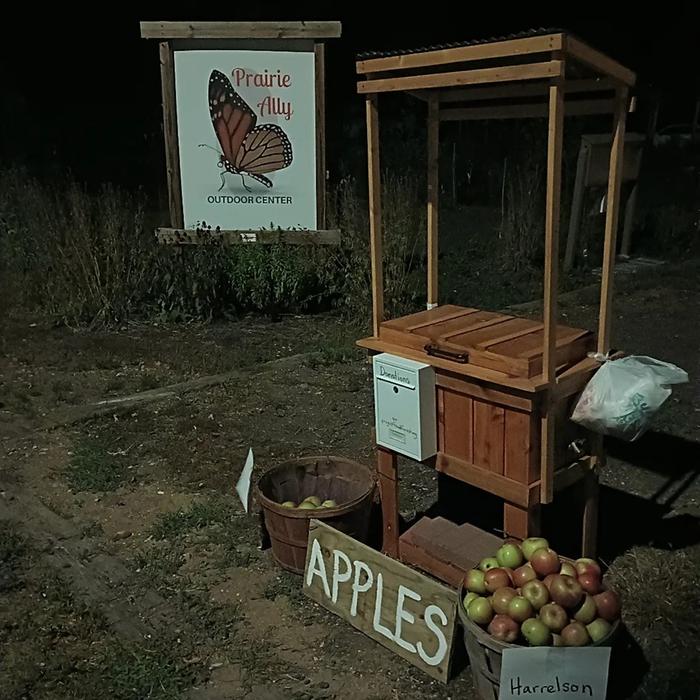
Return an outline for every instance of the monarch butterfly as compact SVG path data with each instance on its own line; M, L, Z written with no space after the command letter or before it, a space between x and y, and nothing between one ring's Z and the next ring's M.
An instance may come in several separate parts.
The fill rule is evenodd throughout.
M243 175L249 176L269 188L273 186L272 181L263 175L289 166L292 161L292 147L287 135L279 126L270 123L256 126L257 116L249 106L233 88L228 78L221 71L213 70L209 78L208 89L208 101L210 116L214 130L222 150L217 167L225 169L221 174L221 190L225 184L225 172L240 175L245 189L249 191Z

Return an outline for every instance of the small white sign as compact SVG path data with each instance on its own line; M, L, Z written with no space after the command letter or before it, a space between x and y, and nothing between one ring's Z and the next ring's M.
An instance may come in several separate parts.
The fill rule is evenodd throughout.
M246 513L249 511L249 495L252 473L254 465L254 458L252 448L250 448L242 471L236 486L236 490Z
M501 673L499 700L505 700L545 698L549 700L572 700L576 698L592 698L596 700L605 700L606 696L610 653L610 647L553 648L549 647L536 647L538 648L504 649Z

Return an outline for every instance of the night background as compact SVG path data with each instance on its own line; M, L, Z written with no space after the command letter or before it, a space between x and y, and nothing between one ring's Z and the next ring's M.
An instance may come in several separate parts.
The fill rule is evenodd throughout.
M260 495L247 513L234 488L252 449L255 479L276 470L297 493L271 496L287 529L290 519L330 516L303 506L299 474L316 468L319 454L365 480L363 499L348 501L353 517L367 504L367 544L381 547L382 517L373 489L377 456L374 383L368 352L372 305L364 96L357 95L356 55L504 36L540 27L568 31L636 73L636 111L626 119L642 155L639 178L622 182L610 348L671 363L689 374L655 414L645 402L643 381L624 383L635 410L615 415L617 426L639 419L648 430L635 442L606 433L598 504L596 557L607 585L622 599L622 624L614 628L608 697L612 700L698 700L700 525L700 124L700 26L696 3L266 3L113 5L29 5L5 9L0 66L0 700L455 700L482 700L466 658L463 627L457 628L450 683L440 683L304 595L299 574L279 567L260 522ZM327 229L340 231L339 245L162 245L154 231L169 225L158 42L139 37L143 21L341 21L342 37L326 42ZM541 514L543 533L555 551L574 560L583 552L584 501L595 510L596 489L587 489L593 435L569 418L597 364L579 355L561 391L522 377L467 366L463 375L443 363L437 390L438 455L481 479L482 490L403 456L398 460L397 533L434 514L477 526L500 541L510 533L506 513L531 534ZM547 119L441 122L439 145L439 305L460 304L456 317L487 312L476 333L503 333L500 322L522 324L495 344L513 343L528 370L540 359L518 342L540 343L543 300ZM427 308L426 104L406 93L379 95L385 317L394 320ZM587 135L606 139L614 120L609 114L566 118L563 139L558 324L591 341L599 322L606 186L598 182L582 190L578 236L566 260L578 159ZM584 476L540 507L540 417L553 394L557 440L554 479ZM528 501L509 503L492 485L505 483ZM511 459L523 466L519 478L507 467ZM457 429L445 428L448 411Z

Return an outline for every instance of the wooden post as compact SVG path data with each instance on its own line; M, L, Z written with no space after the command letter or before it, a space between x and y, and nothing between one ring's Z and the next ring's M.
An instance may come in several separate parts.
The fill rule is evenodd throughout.
M561 78L551 82L549 90L549 108L545 240L544 311L544 335L543 374L548 384L544 400L542 424L542 442L540 476L540 501L545 504L553 501L553 477L555 416L553 412L552 397L556 383L555 369L556 365L557 289L559 256L559 232L564 106L564 92Z
M578 154L575 181L568 231L567 242L564 261L564 271L567 272L573 267L576 255L576 247L584 197L586 189L586 183L590 160L590 147L586 142L582 140Z
M616 93L616 107L614 117L613 138L609 166L606 218L599 317L598 344L597 348L599 352L606 353L610 348L610 339L614 269L619 211L620 189L623 171L623 162L628 93L627 88L619 88Z
M316 107L316 157L317 179L316 187L317 207L317 230L324 230L326 226L326 169L325 146L325 44L319 43L314 45L315 59L315 85Z
M399 550L398 540L399 534L398 509L398 488L397 457L396 453L377 447L377 465L378 481L381 501L383 528L383 539L382 550L385 554L394 558L398 558Z
M529 537L541 535L541 509L539 504L525 508L507 503L504 506L504 521L503 525L504 537L512 537L523 540Z
M175 77L173 51L170 42L164 41L159 44L162 92L163 122L165 145L170 222L171 226L177 228L184 228L180 171L175 94Z
M379 147L378 98L376 94L367 95L366 104L368 167L369 206L370 246L372 282L373 317L373 335L378 338L380 325L384 317L383 288L382 235L381 226L381 193Z
M432 309L438 305L438 210L439 188L439 103L437 95L431 94L428 103L427 143L428 147L427 160L427 266L428 281L427 286L427 308Z

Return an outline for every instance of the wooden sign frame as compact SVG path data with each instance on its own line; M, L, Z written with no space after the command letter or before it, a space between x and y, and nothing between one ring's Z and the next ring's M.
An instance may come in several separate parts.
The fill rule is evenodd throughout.
M339 230L326 230L325 87L325 46L321 40L341 37L341 23L336 21L304 22L156 22L144 21L140 23L141 38L158 40L161 72L163 117L170 226L158 228L156 234L160 243L180 245L185 244L275 243L337 245L340 241ZM316 231L276 229L253 232L267 235L251 236L248 230L185 230L184 225L175 89L174 50L187 46L201 48L239 48L242 42L249 48L274 50L293 47L298 50L308 44L313 50L315 62L316 133L316 182L317 222ZM321 234L314 239L315 232Z
M379 552L314 518L310 523L303 591L308 597L348 622L357 629L441 682L448 682L457 625L458 592ZM385 615L387 610L394 613L390 620ZM341 572L341 560L346 569Z

